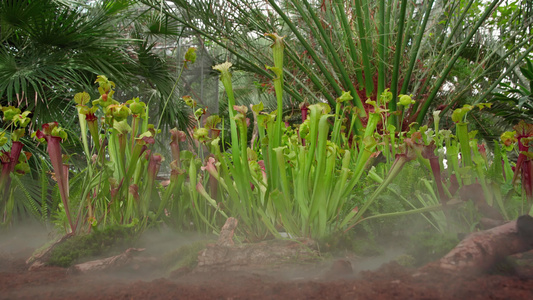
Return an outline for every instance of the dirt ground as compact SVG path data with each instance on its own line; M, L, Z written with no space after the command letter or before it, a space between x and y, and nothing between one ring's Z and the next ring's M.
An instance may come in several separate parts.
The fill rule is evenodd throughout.
M163 271L167 266L148 263L143 265L130 264L120 270L82 273L59 267L44 267L30 272L25 262L37 248L50 238L45 231L29 228L8 235L0 233L0 299L187 299L402 299L533 299L533 251L516 256L514 267L499 266L492 274L470 275L464 274L420 273L420 269L404 268L393 260L402 252L392 248L381 257L372 259L358 257L348 254L312 262L270 266L268 270L251 268L238 271L198 272L184 268L170 273ZM176 236L175 232L167 235L148 235L142 244L148 249L142 255L157 256L183 245L178 240L193 241L193 236ZM158 250L150 252L150 247Z
M215 273L208 272L198 273L185 270L164 276L155 269L138 269L134 266L120 272L95 272L87 274L74 273L67 269L55 267L46 267L29 272L24 260L31 254L32 249L25 249L15 252L0 253L0 299L193 299L470 299L533 299L533 268L520 266L500 274L488 274L473 276L466 276L462 274L426 274L420 275L416 269L407 269L394 262L384 264L376 270L359 272L356 263L352 263L353 272L346 268L346 264L350 264L349 260L339 260L299 266L278 266L278 272L267 273L260 271L219 272Z

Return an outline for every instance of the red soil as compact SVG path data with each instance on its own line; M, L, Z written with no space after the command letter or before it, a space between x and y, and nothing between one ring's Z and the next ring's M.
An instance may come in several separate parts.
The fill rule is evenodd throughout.
M27 253L0 253L0 299L163 299L378 299L533 299L533 268L521 266L506 275L492 275L484 274L475 276L462 274L429 274L416 276L417 270L404 268L395 263L389 263L374 271L366 271L342 276L345 266L336 262L332 268L326 268L316 276L294 277L288 279L282 276L256 272L230 272L208 273L182 272L154 279L154 270L132 270L118 274L107 272L84 274L73 274L66 269L54 267L48 267L28 272L23 256L28 257L31 250Z

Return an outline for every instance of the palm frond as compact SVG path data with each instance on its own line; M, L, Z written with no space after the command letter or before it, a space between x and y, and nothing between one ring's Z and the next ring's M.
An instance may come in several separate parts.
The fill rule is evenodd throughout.
M28 176L24 176L22 179L20 176L12 174L11 176L12 180L13 187L13 195L15 203L14 214L20 219L24 219L30 216L34 217L36 219L41 219L41 211L38 199L39 189L35 182Z

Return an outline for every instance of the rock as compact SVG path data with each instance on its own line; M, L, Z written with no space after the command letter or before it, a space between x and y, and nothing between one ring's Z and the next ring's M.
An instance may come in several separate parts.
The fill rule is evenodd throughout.
M206 249L201 250L198 255L198 265L195 272L214 271L233 271L254 268L268 268L275 264L291 262L297 262L315 260L319 257L317 243L310 239L288 240L277 239L251 244L234 245L233 238L234 231L237 225L237 220L229 217L222 229L217 243L208 245Z
M277 239L251 244L245 244L233 246L220 246L216 244L207 245L207 248L199 252L198 259L198 265L195 271L207 271L240 270L248 268L253 268L270 267L274 264L285 262L298 262L315 260L319 257L316 244L313 240L308 239L294 240L281 240Z
M119 269L123 268L127 266L131 267L133 270L137 270L141 268L141 265L149 265L157 263L157 259L152 257L137 257L134 255L145 250L146 249L134 248L130 248L118 255L102 259L90 261L72 266L70 271L74 273L84 273L96 271L100 271L112 269Z
M216 244L218 246L233 246L234 244L233 238L234 232L238 224L238 220L232 217L231 217L226 220L226 221L220 232L219 238Z

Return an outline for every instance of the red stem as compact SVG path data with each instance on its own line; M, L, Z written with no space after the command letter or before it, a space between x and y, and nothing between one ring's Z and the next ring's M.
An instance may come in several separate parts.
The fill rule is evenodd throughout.
M5 162L2 162L2 171L0 177L0 188L3 192L3 197L4 203L9 196L9 191L11 180L10 173L14 171L15 167L18 162L20 154L24 145L18 141L13 141L12 144L11 150L9 154L9 161Z
M301 110L302 120L302 124L307 119L308 111L309 110L308 105L304 105L306 104L302 105Z
M437 186L439 196L441 203L445 204L447 202L448 198L445 192L443 187L441 173L439 159L437 156L433 156L435 157L430 157L429 160L433 175L435 179L435 182Z
M60 192L61 198L66 214L72 233L75 233L76 229L75 225L72 221L68 204L68 177L65 176L63 166L61 152L61 145L60 147L61 138L53 136L46 136L47 144L48 142L47 149L57 180Z
M518 176L524 163L526 160L526 155L521 152L528 152L529 147L524 145L521 140L527 136L519 136L518 138L518 142L519 154L516 165L515 171L512 182L514 183Z
M530 146L527 146L522 143L522 139L529 136L518 136L518 142L519 154L516 165L515 171L512 182L514 183L518 176L518 174L522 173L522 186L523 186L528 200L533 198L533 172L532 168L533 168L531 161L524 153L528 152Z
M522 182L526 195L526 197L528 201L532 199L533 197L533 181L532 174L533 164L531 160L528 159L524 161L522 168Z

